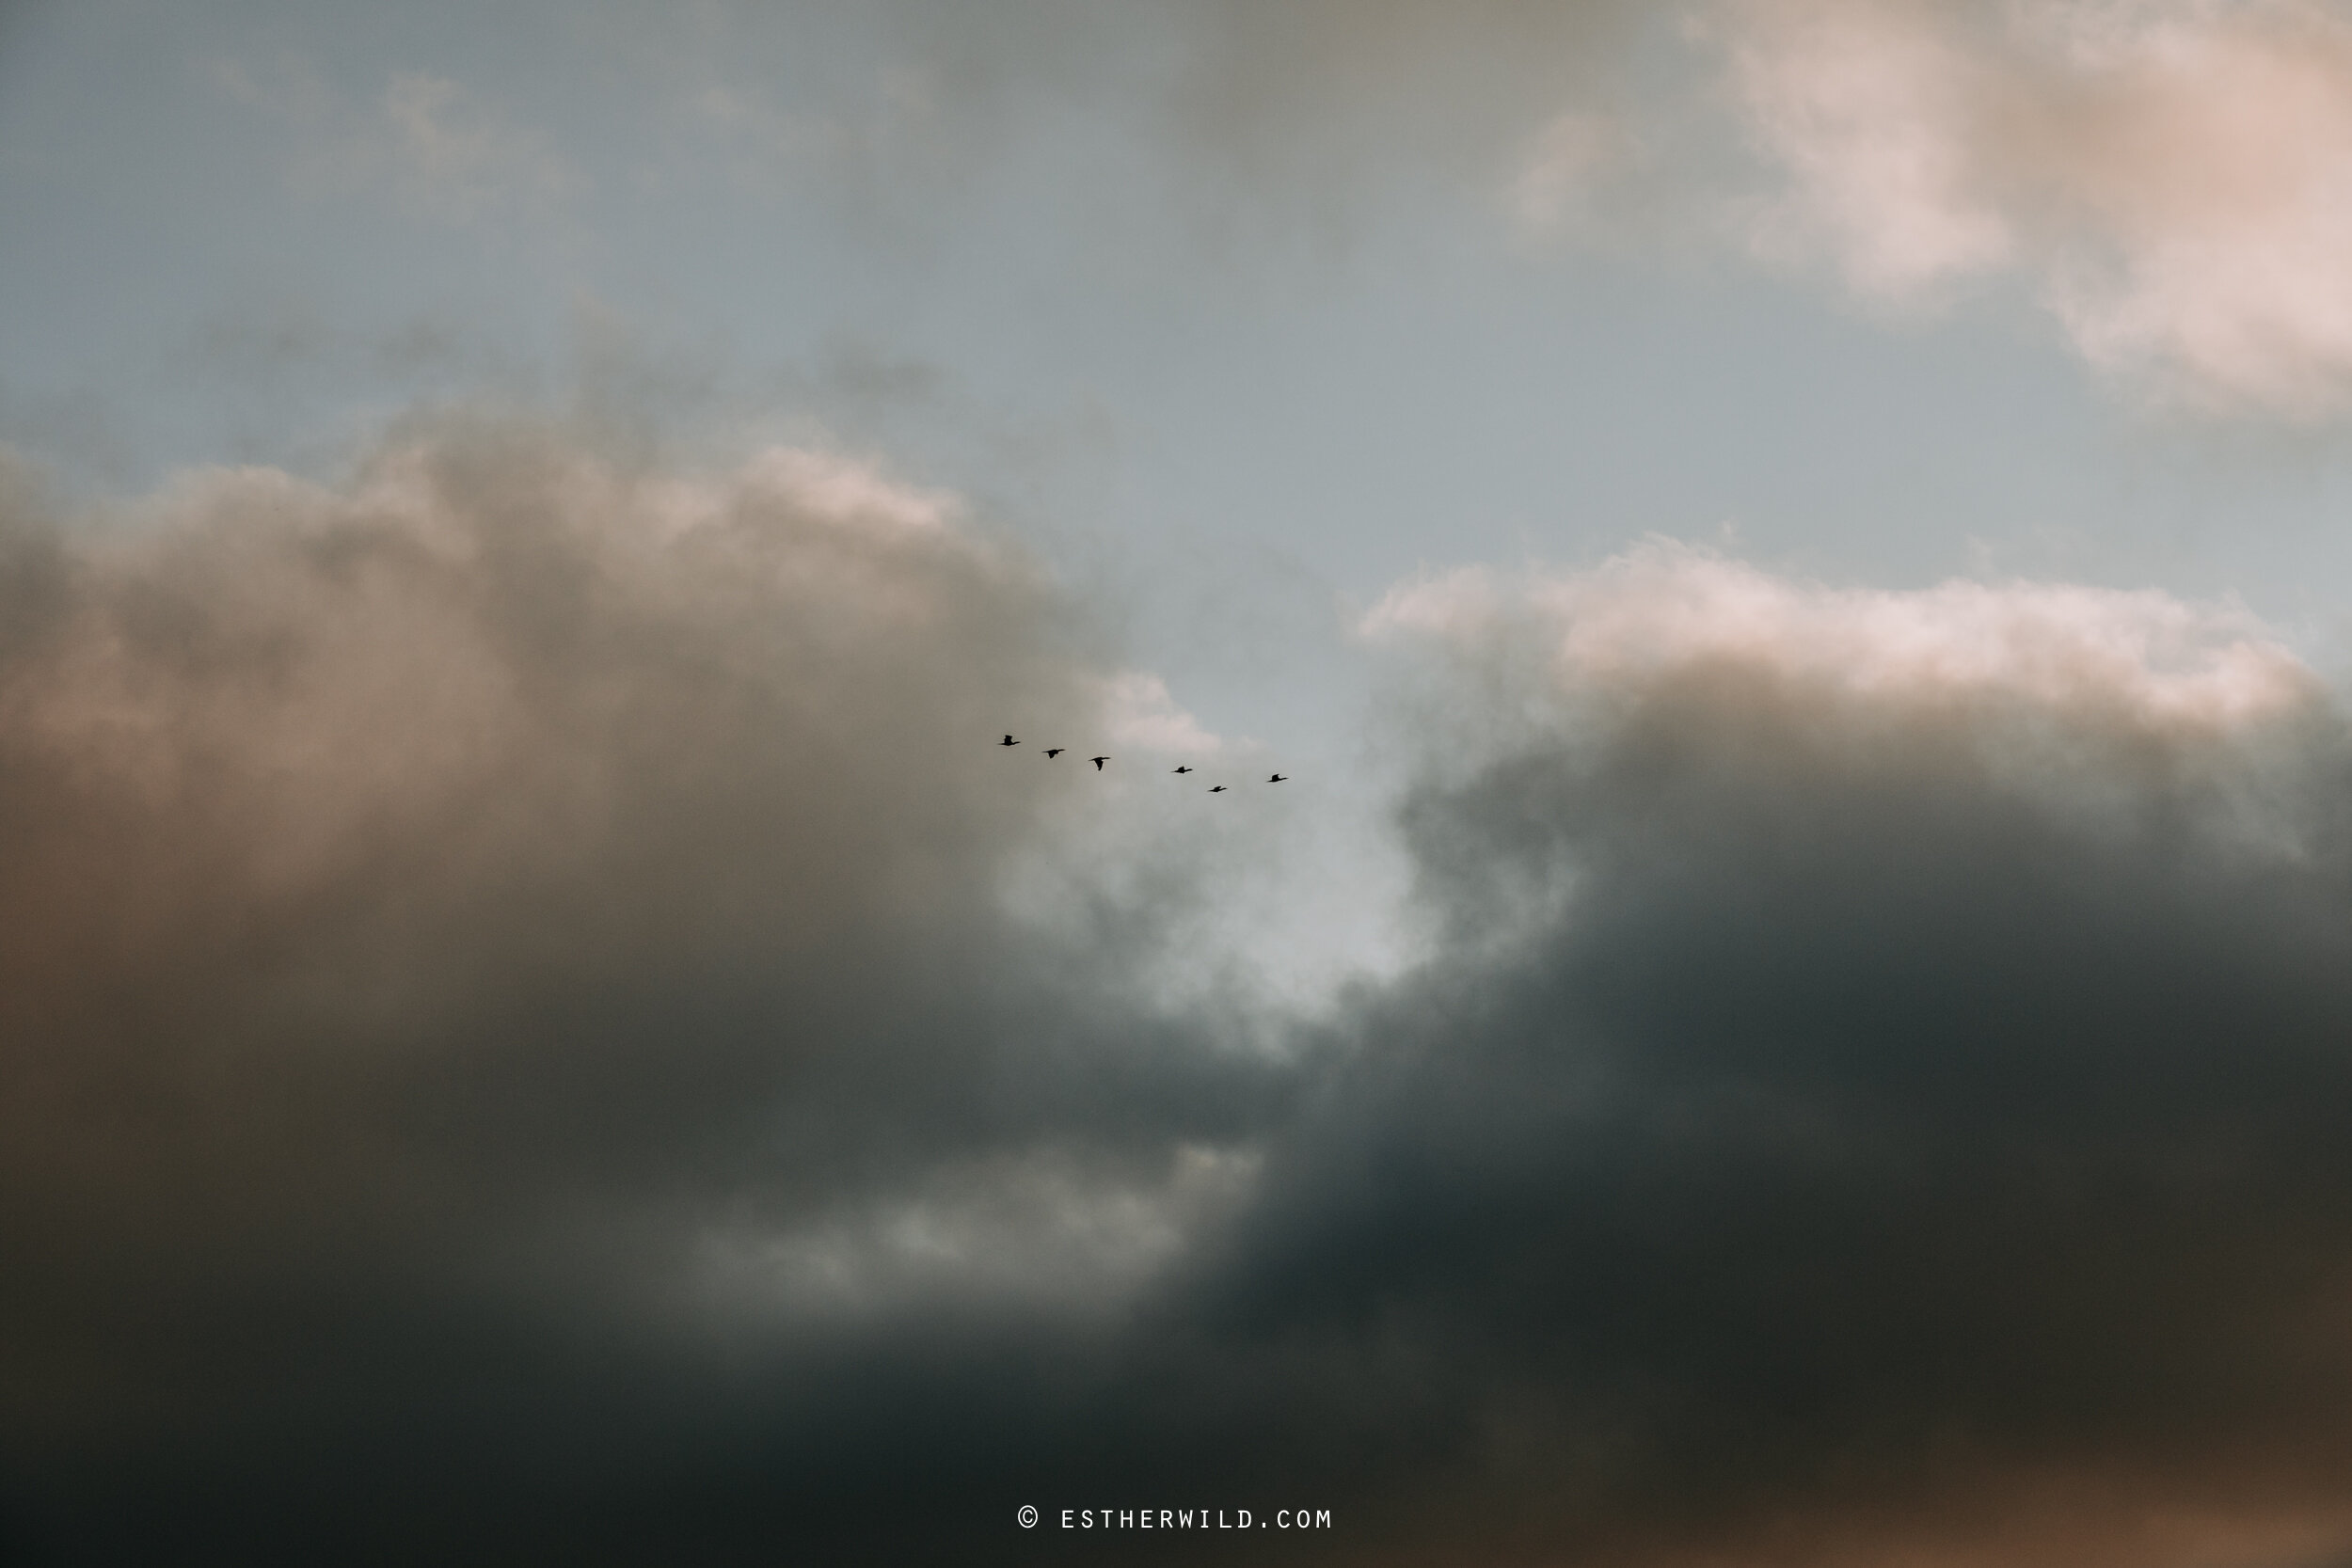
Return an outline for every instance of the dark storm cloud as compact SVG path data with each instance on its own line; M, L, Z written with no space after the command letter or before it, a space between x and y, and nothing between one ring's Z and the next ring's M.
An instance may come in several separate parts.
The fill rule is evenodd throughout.
M1375 619L1443 638L1453 670L1415 725L1467 752L1435 768L1402 816L1445 943L1435 962L1363 1007L1352 1061L1269 1159L1259 1201L1196 1309L1232 1341L1273 1354L1300 1391L1392 1422L1380 1457L1427 1490L1395 1513L1441 1540L1546 1555L1721 1549L1737 1560L1909 1560L1928 1547L2000 1562L2289 1561L2343 1528L2352 1350L2338 1328L2352 1254L2352 752L2340 713L2302 669L2253 631L2155 597L2025 587L1877 595L1800 588L1704 557L1659 550L1585 577L1509 584L1472 575L1400 592ZM2168 1540L2146 1521L2166 1512L2208 1524Z
M1247 1003L1171 1001L1155 970L1258 847L1195 835L1036 758L991 754L1000 729L1158 726L1066 599L952 505L838 456L780 451L715 480L615 467L558 432L455 420L413 430L335 491L259 470L192 479L111 544L70 543L11 499L0 708L5 812L5 1428L15 1528L65 1560L700 1560L1130 1554L1142 1538L1021 1533L1014 1507L1333 1507L1339 1529L1258 1549L1279 1560L2285 1564L2344 1542L2352 1019L2351 736L2326 689L2258 629L2157 596L2030 587L1841 594L1665 549L1565 578L1455 577L1399 591L1374 620L1412 642L1401 710L1427 765L1401 810L1431 942L1424 960L1258 1053ZM1059 925L1016 912L1044 884L1086 911ZM1170 1535L1153 1550L1247 1560L1231 1540Z
M1262 1118L1267 1076L1132 997L1120 952L1148 947L1217 854L1175 835L1129 861L1150 901L1056 867L1057 841L1103 813L1097 781L990 749L1001 728L1097 737L1120 720L1099 638L1020 555L962 525L953 505L840 456L783 450L713 481L616 467L577 437L520 424L451 418L410 432L335 492L260 469L192 477L113 544L71 543L11 496L0 661L0 1195L6 1454L44 1530L121 1529L124 1552L260 1549L283 1510L419 1496L418 1528L548 1472L560 1496L613 1452L660 1449L610 1429L676 1405L676 1345L724 1346L770 1318L886 1321L918 1289L933 1332L1007 1298L1057 1322L1152 1255L1087 1204L1168 1227L1219 1191L1218 1146ZM1006 911L1017 871L1089 909L1079 936L1045 934ZM965 1250L1044 1252L1020 1281L938 1287Z

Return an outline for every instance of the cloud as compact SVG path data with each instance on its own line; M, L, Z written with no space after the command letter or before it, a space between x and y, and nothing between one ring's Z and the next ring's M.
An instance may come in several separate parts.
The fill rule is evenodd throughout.
M1719 227L1726 198L1741 245L1775 265L1826 268L1856 297L1888 312L1932 310L1997 282L2023 285L2090 363L2117 385L2168 407L2313 423L2340 416L2352 393L2352 23L2318 1L2098 0L1724 0L1697 9L1679 36L1655 13L1611 3L1248 7L1201 0L1125 19L1040 0L993 8L978 28L924 4L887 7L828 44L845 64L797 89L746 62L791 55L756 19L722 12L687 43L665 34L643 47L674 62L701 167L715 142L759 186L825 178L923 231L1018 157L1070 158L1072 116L1119 127L1088 144L1085 166L1107 193L1089 210L1089 247L1149 244L1172 214L1199 245L1229 258L1284 252L1302 236L1329 256L1401 212L1424 232L1439 203L1469 193L1526 237L1621 238L1669 248ZM1727 159L1741 142L1774 172L1768 189L1726 197Z
M1703 553L1655 546L1584 574L1458 574L1402 587L1373 613L1374 631L1438 656L1398 716L1431 756L1401 816L1439 947L1420 972L1362 1003L1346 1064L1269 1153L1259 1195L1200 1311L1271 1359L1287 1398L1349 1413L1368 1449L1345 1463L1409 1477L1383 1527L1495 1555L1641 1561L2284 1562L2345 1546L2347 1497L2315 1454L2340 1452L2352 1360L2331 1329L2352 1250L2352 1166L2341 1155L2352 877L2344 804L2352 735L2321 683L2237 611L2140 594L2026 584L1884 593L1796 583Z
M1862 297L1902 307L1934 302L1971 280L2014 275L2029 283L2081 353L2103 371L2185 405L2314 421L2342 411L2352 381L2352 28L2336 10L2299 0L2113 5L2067 0L1945 8L1895 0L1742 0L1716 13L1711 27L1729 62L1731 92L1759 149L1789 175L1787 192L1756 214L1751 236L1767 255L1826 260Z
M1375 637L1420 633L1454 649L1489 647L1507 633L1547 701L1639 689L1697 665L1722 664L1860 698L1957 705L1992 698L2030 701L2078 720L2114 710L2138 724L2225 728L2303 706L2318 690L2310 670L2238 606L2194 606L2153 591L2128 592L2031 583L1997 586L1956 580L1921 593L1826 589L1790 582L1721 557L1673 544L1651 544L1585 574L1528 581L1472 567L1392 588L1365 618L1365 629Z
M1365 166L1477 168L1516 148L1534 122L1549 125L1549 143L1566 144L1578 134L1560 129L1560 96L1603 87L1639 30L1639 9L1602 0L1561 6L1494 0L1454 6L1404 2L1359 7L1315 0L1278 12L1228 0L1206 0L1187 9L1186 49L1169 85L1175 129L1197 141L1221 175L1249 180L1277 175L1297 195L1299 181L1324 185L1328 196L1351 183ZM1599 111L1581 104L1577 109L1597 125Z
M0 1447L79 1549L105 1540L106 1497L183 1496L192 1529L258 1530L294 1496L439 1484L405 1425L505 1436L548 1469L486 1482L572 1497L610 1442L546 1424L551 1409L626 1411L675 1437L679 1365L739 1331L774 1354L836 1354L842 1333L776 1310L826 1290L869 1306L851 1338L903 1309L930 1336L991 1315L1000 1275L1031 1323L1100 1312L1235 1187L1271 1090L1263 1064L1127 997L1123 958L1248 838L1200 844L1138 812L1118 863L1061 872L1057 887L1095 915L1047 929L1014 908L1014 884L1100 803L1097 778L992 747L1000 731L1100 733L1119 722L1108 644L1019 551L963 524L955 502L832 451L772 450L716 477L616 465L564 431L457 415L421 420L335 488L257 468L185 475L113 543L79 543L11 490L0 578L8 612L0 649L1 1227L13 1265L0 1290ZM620 1368L511 1345L611 1336ZM1148 902L1102 887L1136 861L1152 862Z
M1087 193L1072 218L1085 227L1087 250L1136 264L1177 243L1199 262L1204 249L1226 261L1307 239L1325 248L1359 231L1401 182L1426 180L1486 195L1496 169L1563 112L1564 97L1598 122L1608 105L1585 104L1640 24L1641 9L1613 0L1335 3L1306 0L1275 12L1228 0L1113 6L1012 0L976 11L919 0L891 0L850 15L713 5L682 24L609 17L605 36L633 74L663 83L680 139L661 179L685 182L723 171L739 191L770 200L810 191L847 200L847 211L899 244L927 235L977 195L993 209L1023 196L1004 176L1022 160L1050 171L1054 190ZM1576 195L1558 174L1530 176L1514 200L1565 216Z
M222 56L208 62L208 75L222 93L283 123L303 143L290 168L296 187L316 191L388 193L411 214L458 225L501 220L544 221L560 214L588 187L585 176L543 130L516 122L452 78L422 72L393 72L372 104L354 104L300 55L282 54L260 64Z
M1222 738L1202 729L1197 718L1176 705L1163 678L1144 672L1127 671L1109 678L1106 697L1111 714L1106 733L1112 744L1136 746L1150 753L1179 759L1216 757L1225 747Z
M1508 189L1508 206L1514 217L1531 232L1545 233L1564 228L1588 206L1590 190L1627 159L1630 150L1625 130L1601 116L1572 111L1555 118L1529 140L1522 162Z
M379 1553L725 1562L791 1550L1009 1560L1133 1543L1019 1534L1015 1506L1330 1506L1340 1527L1279 1555L1355 1563L1432 1553L1626 1562L2288 1564L2352 1544L2341 1311L2351 1258L2351 732L2332 690L2239 609L2056 584L1834 589L1664 545L1576 574L1455 572L1398 586L1369 617L1402 672L1385 744L1417 760L1395 817L1428 939L1412 965L1293 1013L1249 984L1230 911L1266 898L1298 823L1203 811L1153 751L1221 744L1047 576L942 494L834 450L774 449L717 473L611 459L581 433L478 415L419 417L337 484L257 468L189 474L102 535L64 531L12 483L0 564L0 1442L19 1538L74 1561ZM992 745L1003 731L1137 754L1101 775Z
M1041 159L1101 193L1086 209L1089 251L1163 246L1173 216L1187 248L1231 259L1288 253L1302 237L1327 257L1400 215L1423 233L1466 194L1528 238L1629 239L1651 249L1719 230L1738 143L1775 171L1769 188L1728 198L1740 244L1775 265L1826 268L1858 298L1887 311L1934 310L1977 287L2020 283L2103 375L2167 406L2315 423L2341 414L2352 385L2352 23L2318 1L2100 0L1722 0L1698 8L1679 33L1654 11L1614 4L1300 4L1279 10L1204 0L1133 13L1021 0L976 24L924 3L891 5L820 36L834 70L794 82L811 34L723 8L640 41L698 129L681 165L704 170L714 149L754 186L787 191L815 181L917 233L930 230L1023 160ZM1103 137L1070 137L1073 119L1117 128Z
M559 205L580 187L582 179L542 133L506 123L479 105L453 80L409 72L394 76L380 98L373 135L354 149L355 159L386 164L402 193L416 204L469 220L498 207L541 209Z

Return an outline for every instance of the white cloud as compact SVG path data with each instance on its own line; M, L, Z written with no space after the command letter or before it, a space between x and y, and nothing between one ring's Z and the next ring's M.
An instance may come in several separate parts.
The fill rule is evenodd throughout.
M2311 0L2016 1L2003 6L1931 7L1907 0L1740 0L1720 12L1714 33L1728 56L1732 94L1759 149L1789 176L1787 189L1753 215L1749 240L1776 259L1825 261L1860 295L1897 307L1932 303L1967 280L2014 275L2027 281L2090 362L2177 404L2312 420L2342 411L2352 399L2352 22Z
M1398 587L1367 615L1367 633L1433 643L1446 653L1446 672L1421 719L1443 760L1435 774L1460 781L1502 756L1549 745L1600 745L1635 712L1667 710L1678 696L1762 713L1810 711L1823 735L1873 715L1862 731L1958 754L2005 789L2083 821L2110 819L2156 776L2201 784L2232 802L2229 830L2260 852L2299 858L2308 846L2273 830L2296 815L2279 806L2310 787L2306 770L2252 760L2295 752L2303 730L2328 710L2323 684L2313 671L2237 606L2184 602L2167 594L2058 584L1948 582L1921 591L1842 589L1790 579L1682 545L1652 544L1585 572L1502 574L1474 567Z
M1788 166L1795 188L1759 216L1752 236L1760 248L1775 256L1801 253L1809 244L1827 251L1851 287L1876 297L1909 297L1947 279L2008 263L2016 240L2004 214L1977 196L1965 133L1976 64L1954 40L1908 13L1885 5L1793 5L1742 7L1731 51L1734 89L1767 151Z
M1194 715L1177 705L1161 676L1130 670L1104 681L1106 731L1112 744L1171 756L1198 758L1213 757L1223 752L1224 739L1202 729Z
M1869 695L1937 697L1997 690L2059 705L2118 705L2149 721L2223 728L2271 716L2309 700L2317 689L2311 670L2238 610L2185 603L2161 593L2034 583L1990 585L1956 580L1920 592L1837 589L1793 581L1690 546L1656 543L1584 573L1511 578L1473 567L1392 589L1367 616L1368 632L1420 632L1460 642L1519 620L1551 641L1553 673L1566 685L1641 680L1680 667L1722 660Z

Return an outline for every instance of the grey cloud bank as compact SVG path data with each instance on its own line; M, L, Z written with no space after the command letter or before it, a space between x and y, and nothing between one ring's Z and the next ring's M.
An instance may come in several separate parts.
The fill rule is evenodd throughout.
M453 414L414 422L339 486L246 469L189 476L103 542L64 536L12 493L0 698L8 1023L0 1401L9 1530L35 1560L772 1560L777 1552L1031 1560L1011 1511L1142 1496L1310 1500L1338 1522L1283 1560L1384 1561L1436 1551L1532 1560L2282 1562L2345 1540L2343 1289L2352 1253L2349 736L2333 692L2243 614L2148 595L2033 585L1831 591L1666 546L1578 575L1459 573L1401 585L1369 620L1401 662L1389 712L1426 763L1397 808L1428 946L1317 1019L1263 1016L1248 990L1169 992L1156 966L1283 829L1178 815L1206 800L991 751L1001 729L1207 740L1049 578L942 497L835 452L778 449L716 476L616 464L562 428ZM1082 918L1025 915L1024 878L1063 888Z
M1661 1568L2312 1568L2351 1560L2352 734L2339 664L2347 23L2342 6L1737 0L1696 6L1375 3L210 8L101 4L0 10L0 1561L1481 1561ZM1330 1510L1329 1529L1059 1531L1063 1509Z
M1140 1225L1174 1225L1204 1163L1263 1115L1264 1071L1197 1045L1202 1023L1130 1005L1115 958L1184 911L1188 882L1235 851L1164 842L1129 858L1150 896L1058 876L1065 897L1092 907L1074 941L1030 930L1003 909L1019 858L1086 812L1075 775L1010 771L986 749L998 725L1098 733L1120 722L1083 621L1016 553L961 527L945 501L825 453L778 451L722 482L623 471L544 429L454 420L392 444L342 493L252 469L191 477L133 540L81 546L12 509L6 718L8 1364L11 1465L98 1477L284 1461L296 1486L309 1430L462 1419L449 1400L511 1421L550 1351L565 1380L600 1364L554 1348L616 1335L624 1362L641 1354L647 1317L727 1313L728 1235L776 1236L755 1274L789 1296L793 1239L865 1204L947 1233L824 1275L857 1302L977 1227L993 1260L1031 1231L1058 1243L1024 1283L1031 1295L1084 1304L1094 1262L1118 1272ZM1088 1198L1136 1189L1100 1244L1060 1232ZM564 1448L573 1428L531 1418L516 1441Z

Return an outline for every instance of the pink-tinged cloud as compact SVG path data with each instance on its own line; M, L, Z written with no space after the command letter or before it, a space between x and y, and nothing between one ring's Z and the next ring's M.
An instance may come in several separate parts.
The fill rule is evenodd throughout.
M2308 666L2238 606L2191 604L2164 594L2037 583L1993 585L1957 580L1921 591L1843 589L1794 580L1692 546L1654 542L1585 572L1508 574L1473 566L1397 586L1367 614L1363 629L1375 636L1409 633L1434 637L1466 653L1506 639L1538 651L1560 693L1633 692L1695 668L1733 668L1900 709L1988 701L2034 705L2090 722L2110 713L2140 725L2225 733L2303 708L2316 700L2321 685Z
M2220 6L2180 0L2117 6L2068 0L1942 7L1903 0L1737 0L1716 14L1711 36L1727 55L1730 93L1760 151L1787 174L1787 188L1751 215L1748 236L1760 252L1789 261L1825 261L1860 296L1897 308L1933 304L1972 281L2013 276L2030 287L2085 356L2102 370L2170 404L2312 421L2342 413L2352 394L2352 24L2333 8L2295 0Z

